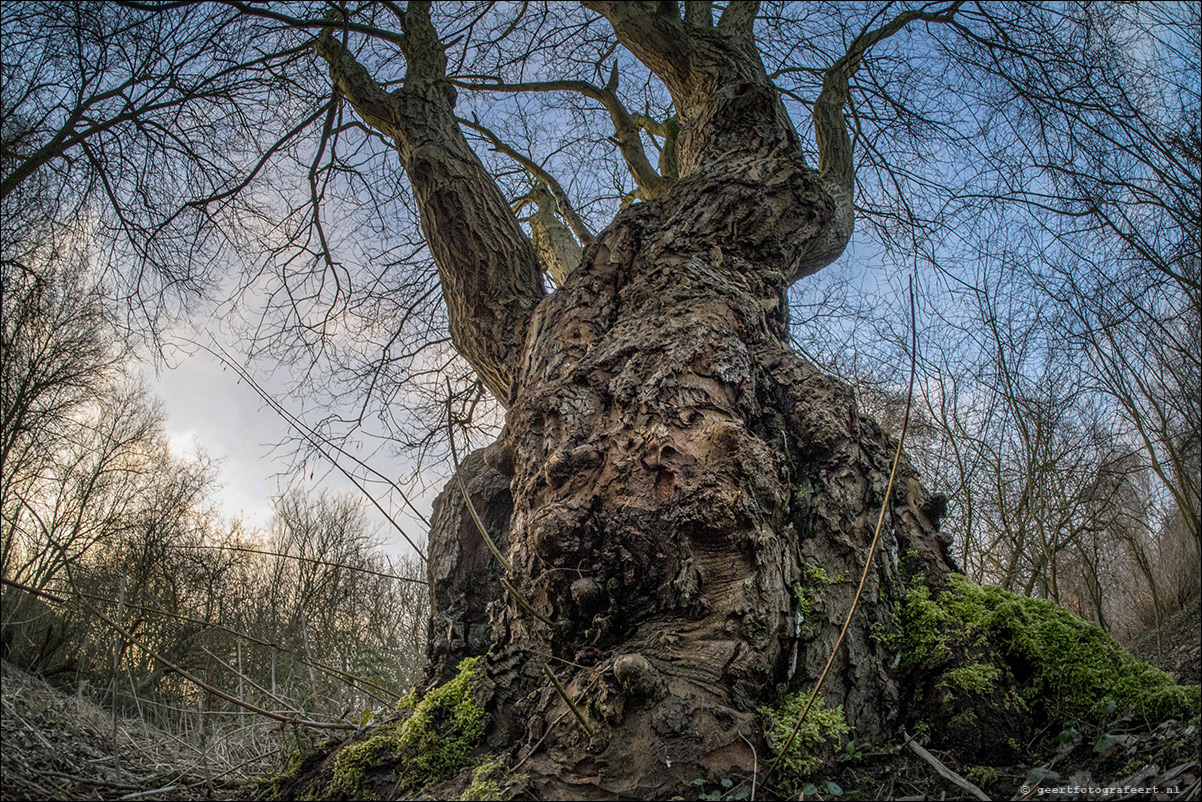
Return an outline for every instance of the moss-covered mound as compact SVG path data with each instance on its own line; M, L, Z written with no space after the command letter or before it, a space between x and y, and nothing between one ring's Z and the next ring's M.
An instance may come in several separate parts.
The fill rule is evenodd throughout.
M420 697L414 693L401 702L399 719L379 725L324 755L298 757L276 781L276 798L390 799L410 795L450 779L482 762L481 738L487 722L478 658L463 660L455 678ZM489 798L496 782L492 771L487 779L493 783L486 788L473 790L474 798Z
M473 763L473 755L485 726L485 713L472 691L473 672L478 658L463 661L455 678L419 699L414 694L401 703L412 711L408 718L378 727L366 740L346 746L337 756L332 781L337 791L353 794L362 788L366 772L385 764L392 764L396 790L409 791L448 779Z
M937 594L918 583L909 591L900 610L898 630L889 637L900 651L908 725L933 743L967 757L1004 757L1022 752L1022 747L1041 730L1096 718L1118 708L1128 708L1149 718L1196 715L1201 706L1199 686L1177 686L1168 675L1134 658L1100 628L1047 601L1025 598L997 588L980 586L956 574Z

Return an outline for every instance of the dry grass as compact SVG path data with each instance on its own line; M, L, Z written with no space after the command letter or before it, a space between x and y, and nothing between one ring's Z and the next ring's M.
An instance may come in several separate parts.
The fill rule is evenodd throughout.
M206 717L207 736L202 742L196 729L185 737L162 730L137 718L117 717L114 741L113 715L80 692L68 694L4 662L0 667L0 766L3 778L0 793L6 800L228 799L245 794L246 787L273 770L285 745L259 720L239 729L236 717L221 725L215 717Z

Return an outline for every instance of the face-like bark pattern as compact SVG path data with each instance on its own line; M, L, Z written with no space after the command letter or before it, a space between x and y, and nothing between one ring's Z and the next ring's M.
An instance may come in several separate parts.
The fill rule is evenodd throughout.
M553 629L511 604L496 629L495 647L521 661L550 645L557 656L593 667L577 672L569 689L585 696L591 715L607 725L588 751L570 719L558 725L542 758L528 765L622 794L655 793L670 779L703 776L708 769L751 768L752 755L735 730L754 738L753 710L790 683L812 684L837 634L840 617L850 603L887 480L889 455L879 429L858 416L850 390L810 369L782 345L786 325L780 303L795 249L820 238L831 207L804 166L766 163L761 183L697 171L660 200L628 210L586 253L582 269L535 314L518 396L508 419L514 450L514 511L509 538L519 586ZM829 689L830 704L842 703L860 734L879 732L889 723L896 693L880 669L892 659L869 635L900 591L895 556L915 546L936 557L930 525L917 513L925 498L908 475L896 496L893 524L866 592L869 603L853 628ZM806 564L841 582L817 590L823 601L804 622L798 595L811 580ZM516 716L551 720L564 711L546 692Z

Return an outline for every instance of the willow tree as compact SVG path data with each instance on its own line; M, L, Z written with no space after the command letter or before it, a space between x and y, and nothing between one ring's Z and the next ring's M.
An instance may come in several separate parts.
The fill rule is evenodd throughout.
M617 39L668 89L675 114L662 173L651 169L628 113L604 89L639 197L589 242L553 293L544 293L538 250L455 120L456 89L447 77L447 54L425 3L411 2L401 17L405 75L396 89L362 65L333 29L317 37L315 50L328 64L333 87L367 124L394 143L420 212L423 233L437 266L453 342L506 412L499 440L463 466L461 478L499 551L494 557L455 491L440 503L431 542L433 672L444 677L463 657L486 652L493 694L491 742L516 745L546 728L548 740L524 769L544 779L548 796L581 784L624 796L662 792L678 781L753 764L757 705L770 702L792 683L816 678L835 641L855 583L825 594L825 613L803 608L803 596L819 576L844 579L861 574L889 477L890 448L879 427L858 414L850 388L821 374L788 348L785 292L841 255L853 232L854 155L843 113L850 79L871 46L915 20L947 21L954 10L906 12L855 37L847 53L827 69L812 112L819 163L808 163L799 136L762 64L752 32L757 3L731 3L714 23L710 3L644 3L586 2L609 22ZM913 552L932 580L950 568L924 493L910 470L903 470L865 594L872 602L847 635L824 693L864 738L888 732L898 711L898 690L887 668L895 655L872 634L903 594L896 555ZM597 723L551 727L568 709L539 666L545 662L560 675L567 692ZM544 243L567 231L534 227Z
M441 438L485 394L504 419L495 443L466 455L435 508L428 549L432 602L429 682L446 682L469 656L488 715L481 744L529 776L533 791L548 798L671 796L682 782L762 768L769 755L757 709L814 686L831 658L820 693L829 712L839 708L858 741L892 736L916 697L904 684L918 677L937 706L942 698L893 638L911 585L938 592L953 569L939 525L945 500L928 495L904 458L889 486L895 442L858 409L853 389L792 349L789 295L847 250L856 223L869 225L878 244L910 260L951 232L968 242L974 205L1022 203L1046 216L1039 193L1015 199L1009 184L1047 166L981 158L1008 128L1044 118L1014 99L1055 70L1037 44L1098 34L1094 12L1013 4L850 4L615 2L491 4L121 2L20 5L5 19L3 200L9 210L33 184L109 239L113 267L170 289L202 288L210 267L236 257L265 317L248 328L272 333L264 353L345 360L348 341L379 352L329 393L334 404L353 397L352 423L412 406L443 409L443 378L451 372L461 407L410 441L419 447ZM1072 93L1073 53L1055 50L1066 79L1052 94ZM842 641L839 633L863 575L863 598ZM1061 112L1095 108L1066 95ZM1030 143L996 150L1025 158ZM979 638L961 657L981 659Z

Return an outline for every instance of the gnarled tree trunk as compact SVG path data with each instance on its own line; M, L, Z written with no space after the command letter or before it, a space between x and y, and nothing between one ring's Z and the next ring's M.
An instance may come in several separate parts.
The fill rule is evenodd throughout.
M385 93L328 33L318 43L337 85L370 124L396 139L443 282L455 343L509 412L502 440L464 462L461 477L512 569L490 559L455 485L439 500L431 541L431 679L447 679L461 657L485 653L490 699L489 746L513 759L545 798L665 797L681 782L743 769L767 757L755 709L792 690L811 689L836 640L863 566L888 480L890 449L878 426L860 416L849 388L821 374L788 350L785 293L790 284L832 262L846 246L853 225L851 148L841 115L850 76L867 46L890 31L866 33L831 71L815 106L820 169L807 165L794 129L759 59L751 33L755 3L731 3L715 27L705 14L678 15L676 4L586 2L609 20L620 42L666 84L676 111L675 178L658 182L651 200L626 209L585 250L578 266L552 295L542 300L533 250L455 124L443 56L424 3L410 2L405 17L406 82L400 90ZM892 655L872 634L885 626L902 592L897 560L906 552L933 581L949 568L914 471L903 465L862 607L822 692L829 706L841 705L858 739L884 733L898 714ZM578 723L543 671L556 672L586 721Z
M745 736L766 760L755 710L789 691L812 688L834 643L863 565L888 478L890 450L878 426L858 414L849 388L814 371L780 344L783 322L774 297L719 255L682 261L660 249L677 238L673 210L689 206L634 209L601 237L581 272L535 316L540 342L524 366L525 385L511 411L507 436L491 453L465 462L470 494L515 564L514 584L551 626L543 624L503 593L496 568L480 570L488 555L455 487L443 496L431 546L431 578L436 596L432 648L434 678L446 679L461 657L486 652L494 690L492 744L521 760L544 798L660 797L693 778L752 771L754 758ZM903 466L864 601L822 692L830 707L841 704L858 740L883 735L896 723L898 690L888 672L896 657L871 636L894 625L890 617L903 590L898 571L899 556L915 550L918 568L934 579L947 569L942 541L923 512L927 500L911 469ZM545 661L560 677L596 732L587 737L539 669Z
M491 745L511 752L545 798L668 796L678 782L753 768L752 744L766 760L755 709L790 690L811 689L837 637L864 563L888 479L891 450L878 426L859 415L850 388L821 374L788 349L783 294L791 282L837 257L850 233L849 186L806 166L794 133L748 39L719 29L639 28L657 20L624 4L597 4L626 44L641 57L664 76L679 109L681 177L649 201L625 210L585 252L579 268L534 313L503 438L464 466L471 495L496 528L515 570L510 580L538 615L528 612L480 569L487 554L455 488L443 494L431 544L435 615L432 673L445 679L460 657L485 652L493 689ZM864 600L822 693L829 706L841 705L858 738L883 734L896 719L898 690L888 672L895 656L871 636L889 620L900 594L899 555L915 551L920 569L936 580L950 566L913 470L903 465ZM593 731L590 738L540 670L545 662L559 675Z

